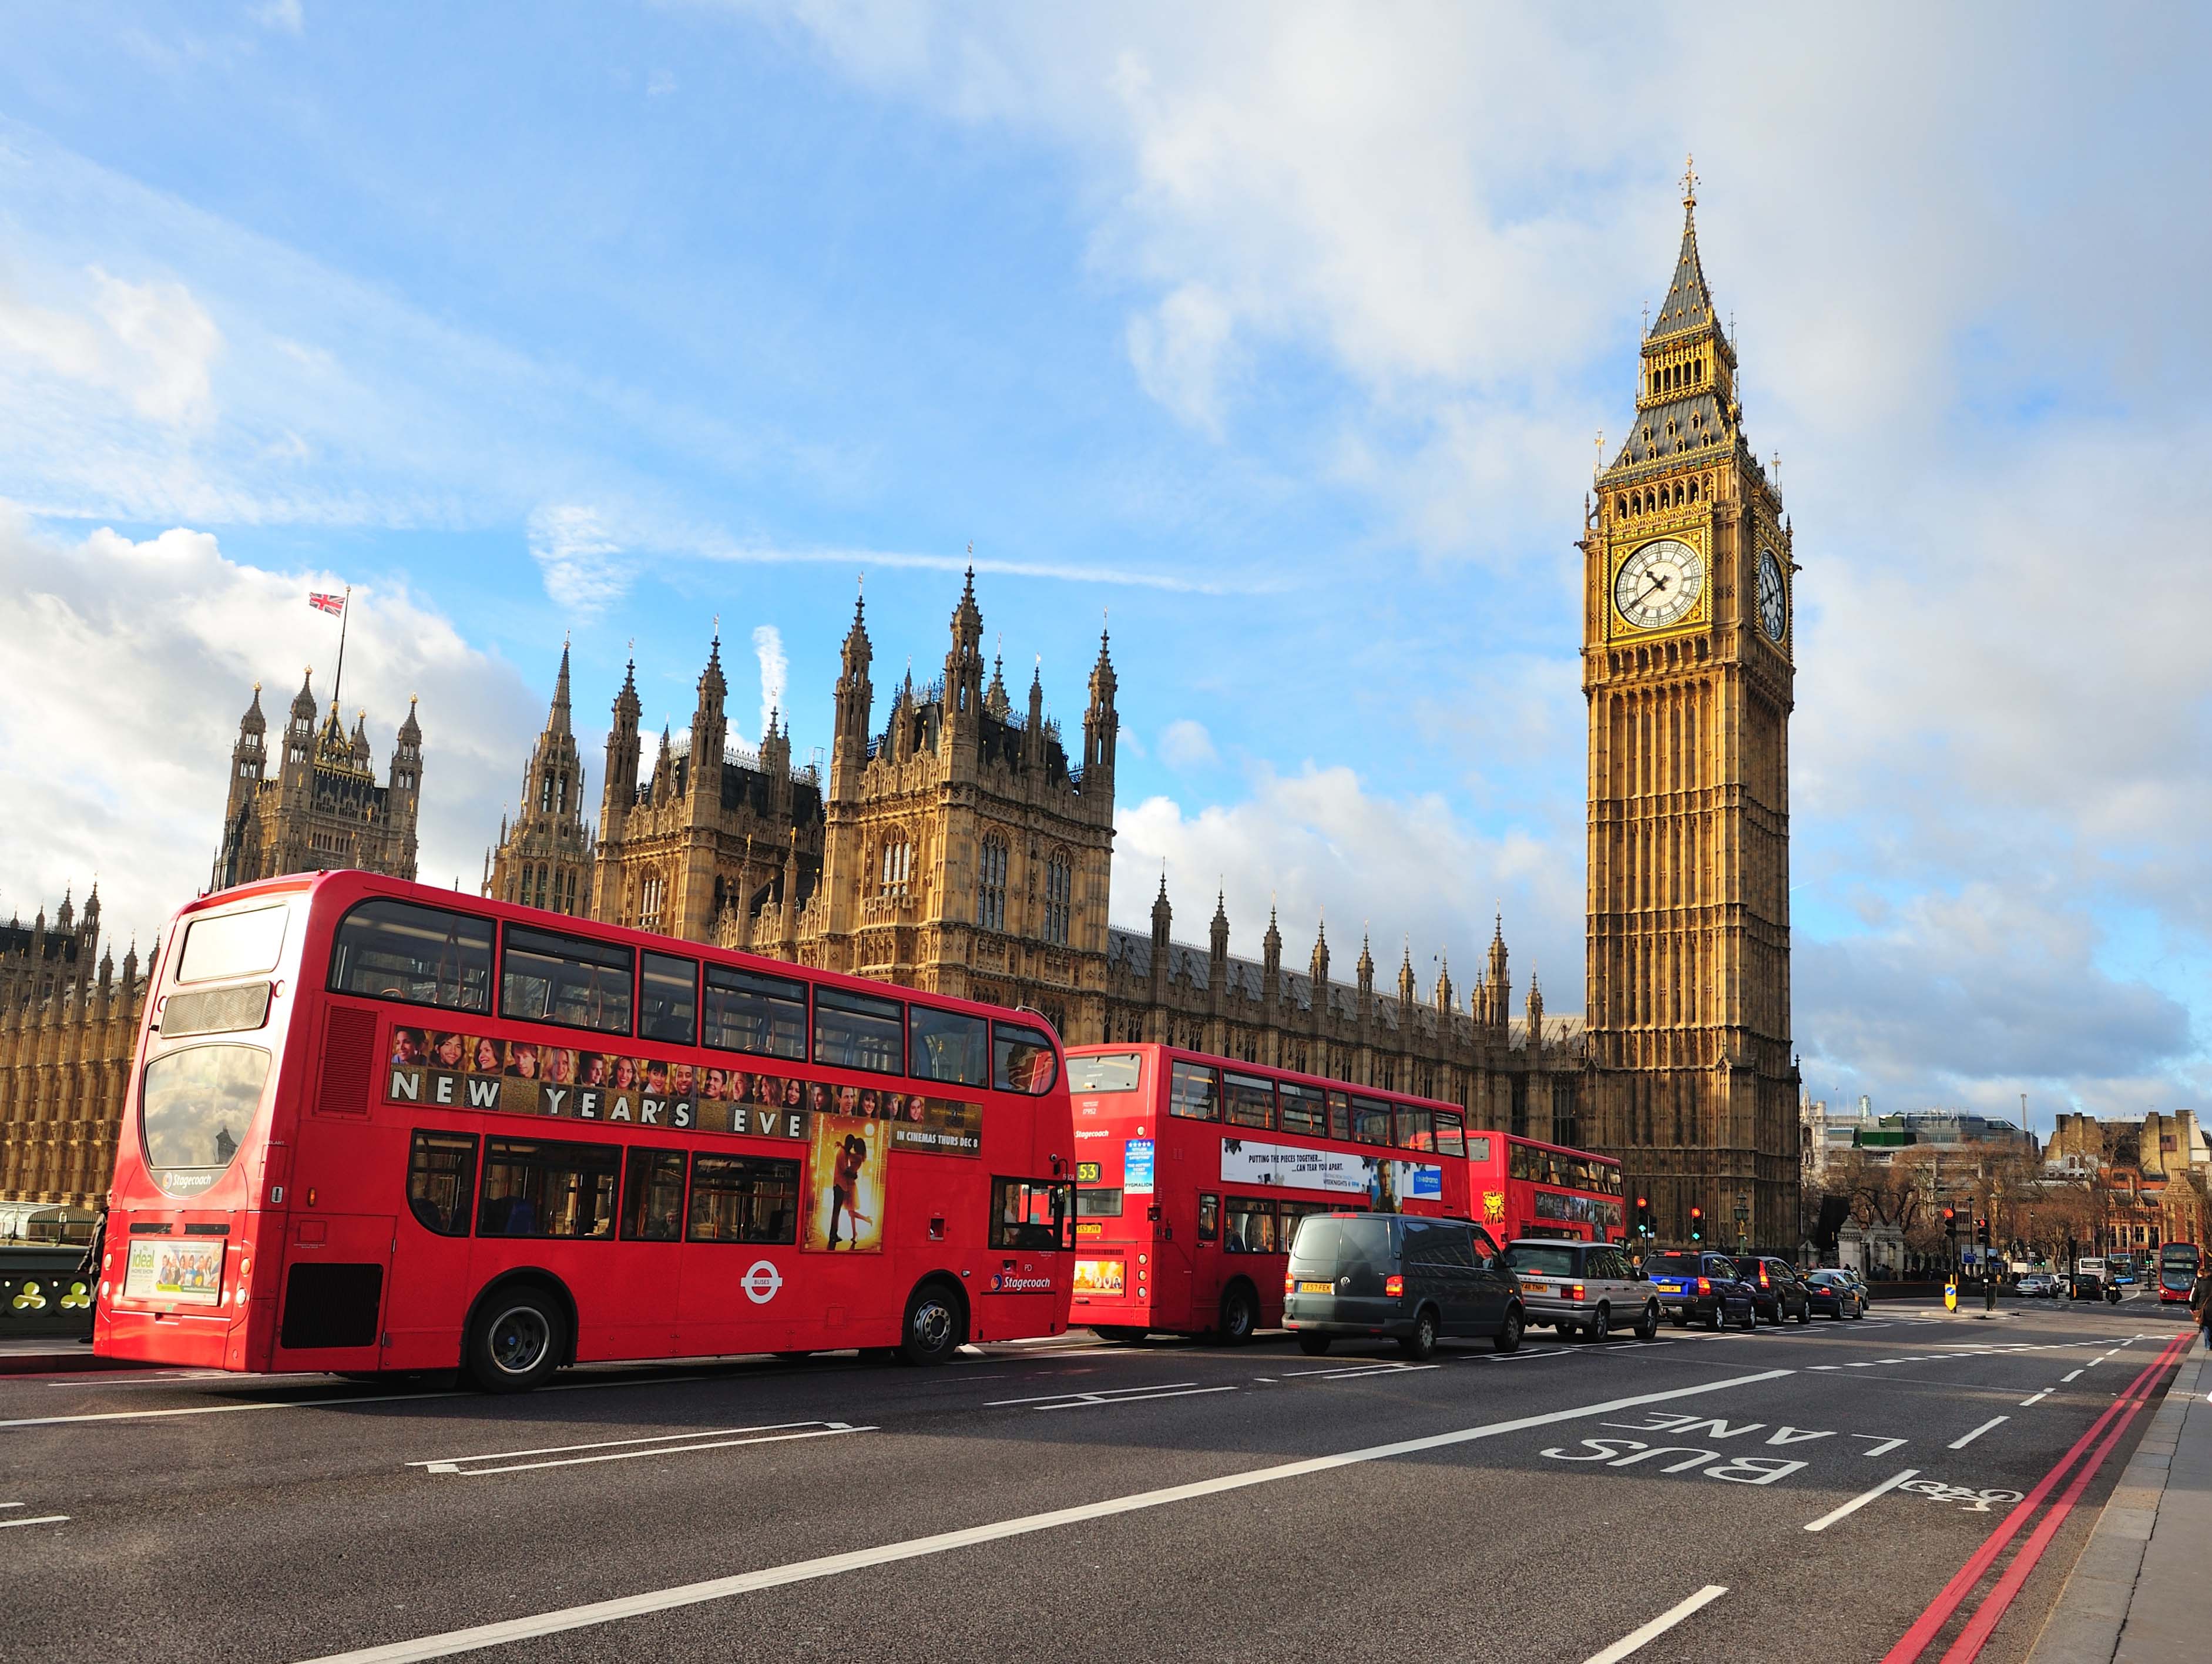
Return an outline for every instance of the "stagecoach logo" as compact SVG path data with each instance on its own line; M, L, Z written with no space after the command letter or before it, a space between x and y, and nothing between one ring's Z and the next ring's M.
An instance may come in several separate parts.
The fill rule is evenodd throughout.
M776 1266L765 1259L753 1262L742 1280L742 1286L749 1299L755 1304L766 1304L775 1297L783 1284L783 1279Z
M1054 1284L1050 1276L1019 1276L1003 1272L993 1275L988 1288L988 1292L1044 1292L1052 1291Z

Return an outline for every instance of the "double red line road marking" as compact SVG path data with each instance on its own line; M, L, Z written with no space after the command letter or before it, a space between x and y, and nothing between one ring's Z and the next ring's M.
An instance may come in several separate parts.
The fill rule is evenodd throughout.
M2149 1402L2156 1382L2178 1361L2193 1336L2185 1330L2148 1363L1991 1533L1881 1661L1881 1664L1914 1664L1948 1623L2011 1542L2084 1453L2091 1453L2056 1503L2044 1515L1950 1648L1942 1655L1939 1664L1972 1664L2078 1500L2117 1448L2136 1412Z

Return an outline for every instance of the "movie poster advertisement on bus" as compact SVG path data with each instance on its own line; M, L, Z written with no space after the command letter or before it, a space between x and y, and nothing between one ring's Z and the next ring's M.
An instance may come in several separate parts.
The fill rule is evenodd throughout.
M875 1254L882 1252L885 1204L885 1184L890 1127L881 1120L827 1112L815 1116L809 1174L809 1203L803 1247L809 1251Z
M1073 1292L1077 1295L1121 1298L1126 1291L1126 1259L1121 1257L1078 1259L1073 1262Z
M133 1240L130 1248L124 1291L125 1298L152 1301L173 1301L183 1304L220 1305L222 1297L222 1271L226 1243L221 1240L200 1241Z
M878 1127L877 1148L974 1158L981 1156L983 1104L878 1086L831 1083L684 1060L589 1051L449 1031L401 1028L395 1030L386 1080L386 1099L398 1103L561 1118L680 1132L702 1131L805 1142L815 1119L828 1114Z

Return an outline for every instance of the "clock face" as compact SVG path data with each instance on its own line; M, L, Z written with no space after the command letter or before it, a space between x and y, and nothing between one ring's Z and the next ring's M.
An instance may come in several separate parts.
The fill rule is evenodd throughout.
M1622 618L1631 625L1646 629L1674 624L1688 614L1702 593L1705 580L1703 558L1689 545L1676 539L1662 539L1644 544L1632 553L1618 571L1614 584L1614 604Z
M1757 607L1760 624L1770 639L1779 645L1784 640L1789 620L1786 592L1781 564L1771 550L1761 550L1757 569Z

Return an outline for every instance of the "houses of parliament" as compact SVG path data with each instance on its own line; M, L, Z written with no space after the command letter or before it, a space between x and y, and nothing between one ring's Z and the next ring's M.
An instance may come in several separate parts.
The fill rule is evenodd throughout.
M1719 325L1698 249L1693 179L1685 179L1683 235L1666 295L1641 341L1631 429L1583 506L1582 669L1589 714L1586 1015L1549 1017L1534 978L1516 995L1502 919L1462 988L1444 959L1423 987L1408 944L1382 976L1364 938L1345 978L1318 923L1303 965L1285 966L1281 923L1270 914L1254 955L1231 952L1231 923L1218 895L1201 943L1180 938L1164 874L1143 932L1109 922L1119 686L1104 635L1083 687L1079 727L1048 714L1041 671L1018 697L990 659L972 571L951 610L939 669L920 683L910 670L878 693L867 611L856 604L830 695L828 763L795 765L789 720L776 712L757 750L730 743L719 639L708 641L688 728L644 733L634 663L614 698L596 788L574 730L570 663L564 648L545 721L524 767L520 806L484 855L483 893L550 910L980 1000L1042 1010L1071 1042L1154 1041L1462 1102L1475 1125L1616 1153L1665 1237L1683 1237L1692 1204L1724 1235L1790 1247L1797 1227L1798 1084L1790 1034L1787 724L1793 701L1794 547L1777 486L1745 434L1733 345ZM0 1204L82 1205L103 1181L143 981L89 972L88 939L60 953L46 926L0 936ZM371 776L365 717L350 735L301 688L270 780L257 690L234 752L216 882L347 865L412 877L424 747L410 708L382 786Z

